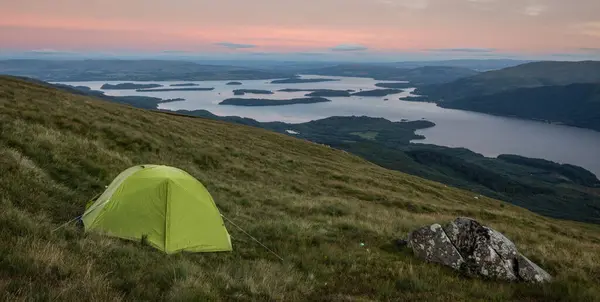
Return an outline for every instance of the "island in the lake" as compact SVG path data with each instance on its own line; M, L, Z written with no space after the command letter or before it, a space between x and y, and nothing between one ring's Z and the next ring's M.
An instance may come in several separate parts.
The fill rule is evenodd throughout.
M305 96L310 97L347 97L351 96L351 92L354 92L354 90L344 90L324 89L293 89L289 88L285 89L282 89L277 91L284 92L311 92L305 95Z
M233 90L234 95L244 95L248 93L249 94L263 94L268 95L273 94L273 92L269 90L251 89L235 89L237 90Z
M109 84L107 83L103 85L102 84L101 89L106 90L125 90L144 89L162 87L164 86L160 84L141 84L131 83Z
M375 86L377 87L395 89L401 89L412 88L416 85L406 82L398 82L396 83L376 83Z
M242 85L242 84L241 82L234 81L226 83L226 85Z
M403 92L403 90L399 89L375 89L373 90L367 90L358 92L351 94L354 96L358 96L377 97L381 97L393 94L397 94Z
M353 92L356 90L349 89L345 90L341 90L323 89L301 89L291 88L287 88L285 89L281 89L277 91L282 92L307 92L326 91L338 91Z
M227 99L219 103L219 105L247 106L279 106L284 105L303 104L307 104L327 102L331 102L331 100L325 98L319 97L313 97L311 98L305 98L283 99L260 99L252 98L248 99L242 98L233 98Z
M172 84L169 86L174 87L184 87L195 86L199 86L199 84L195 83L182 83L180 84Z
M271 81L271 84L288 84L307 83L315 83L324 82L338 81L340 80L336 79L316 78L312 79L292 78L289 78L285 79L275 80Z
M400 98L400 100L414 102L424 102L433 103L434 101L430 98L426 96L416 95L412 96L408 96Z
M311 97L349 97L351 96L350 92L341 90L317 90L315 91L307 94L304 96Z
M173 88L153 89L137 89L136 92L159 92L178 91L210 91L214 90L214 86L213 88Z

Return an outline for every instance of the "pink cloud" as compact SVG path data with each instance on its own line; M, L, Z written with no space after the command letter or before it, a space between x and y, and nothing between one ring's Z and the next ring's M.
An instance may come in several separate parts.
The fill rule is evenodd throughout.
M194 51L325 51L337 45L363 45L371 51L393 52L398 51L419 51L424 49L485 48L514 52L553 52L568 49L600 47L600 40L595 33L598 21L581 19L596 17L587 13L600 5L596 0L580 0L581 12L570 6L560 7L565 1L547 0L543 12L537 9L535 19L522 12L527 8L520 0L495 1L431 0L426 1L400 0L379 1L357 0L324 0L318 5L311 1L257 0L253 1L227 0L218 1L194 0L152 1L152 5L140 0L123 1L105 0L44 2L40 0L22 0L8 3L0 13L0 39L3 47L19 49L100 50L126 49L153 50L176 49ZM257 46L251 49L228 50L215 44L223 41Z

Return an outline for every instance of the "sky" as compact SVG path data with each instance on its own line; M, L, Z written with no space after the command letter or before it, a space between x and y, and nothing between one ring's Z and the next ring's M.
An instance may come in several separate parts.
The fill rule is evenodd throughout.
M513 58L600 59L600 0L217 0L0 0L0 53L9 54L22 53L43 56L94 54L113 55L128 55L150 54L169 57L202 54L226 57L230 56L259 57L274 55L313 58L323 57L342 58L431 58L436 59L459 58Z

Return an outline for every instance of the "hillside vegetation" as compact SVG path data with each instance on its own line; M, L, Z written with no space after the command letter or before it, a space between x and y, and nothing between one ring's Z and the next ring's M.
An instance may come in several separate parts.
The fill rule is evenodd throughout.
M540 214L556 218L587 222L600 223L600 182L594 174L580 167L555 163L539 159L528 158L511 155L502 155L497 158L488 158L464 148L454 148L425 144L412 144L411 141L425 138L414 131L436 126L429 121L393 122L382 118L360 117L334 117L298 124L290 124L279 122L262 123L252 119L231 116L222 117L214 115L205 110L179 110L178 113L214 119L263 128L285 134L290 130L295 132L294 136L349 152L386 168L403 172L464 189L493 198L507 201Z
M261 129L202 119L148 111L77 95L9 77L0 78L0 217L0 301L32 300L97 301L142 300L208 301L212 300L349 301L413 300L418 301L493 301L516 300L539 301L595 301L600 297L600 226L556 220L539 216L520 208L443 185L379 167L347 153ZM180 254L168 256L138 243L81 233L73 224L53 232L59 225L81 214L87 201L102 190L121 171L133 165L147 163L164 164L182 168L201 180L211 192L223 214L281 255L285 260L281 262L226 221L233 238L234 251L230 253ZM516 243L520 251L554 275L555 282L545 285L512 284L463 278L451 270L417 260L408 249L395 249L393 242L419 226L453 219L457 216L470 216L503 232Z
M547 86L532 88L522 88L489 95L485 95L461 99L454 101L440 102L439 105L443 107L468 110L504 116L510 116L555 122L600 131L600 84L591 84L582 83L563 86Z

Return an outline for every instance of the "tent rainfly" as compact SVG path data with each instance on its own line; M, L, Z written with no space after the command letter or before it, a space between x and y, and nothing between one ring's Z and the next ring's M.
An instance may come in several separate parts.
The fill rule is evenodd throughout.
M89 204L81 218L86 232L96 232L115 237L136 241L143 241L168 254L180 252L207 252L232 251L231 241L220 214L210 194L200 182L188 173L176 168L159 165L141 165L132 167L119 174L101 195Z

